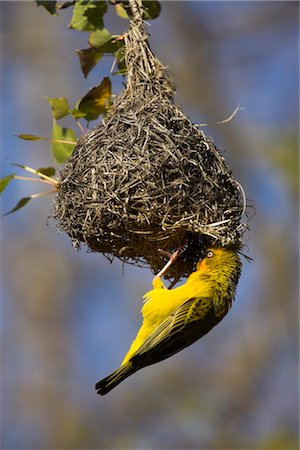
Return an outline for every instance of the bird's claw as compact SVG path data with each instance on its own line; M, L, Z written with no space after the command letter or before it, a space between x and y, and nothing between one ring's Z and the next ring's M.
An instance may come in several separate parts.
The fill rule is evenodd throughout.
M161 270L153 279L152 284L154 288L159 287L159 283L160 283L164 286L160 279L160 277L164 275L172 264L174 263L179 256L183 251L184 247L182 244L174 253L171 253L162 249L159 249L158 252L165 256L166 256L170 259L169 260ZM176 283L172 283L172 288L173 286ZM176 282L178 281L176 278Z
M171 253L167 251L162 249L158 249L158 252L162 255L168 257L170 259L172 258L174 254Z

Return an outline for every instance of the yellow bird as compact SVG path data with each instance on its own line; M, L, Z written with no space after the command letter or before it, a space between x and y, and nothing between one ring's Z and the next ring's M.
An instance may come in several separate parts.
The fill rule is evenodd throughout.
M214 326L218 324L227 313L231 306L234 299L236 287L240 276L242 264L238 255L234 249L219 247L212 247L207 249L204 258L197 263L196 269L188 278L184 284L171 290L166 289L160 278L155 277L153 281L153 289L144 295L144 303L142 310L143 323L121 365L117 370L96 384L97 394L104 395L129 376L144 367L158 362L167 358L193 343L210 331Z

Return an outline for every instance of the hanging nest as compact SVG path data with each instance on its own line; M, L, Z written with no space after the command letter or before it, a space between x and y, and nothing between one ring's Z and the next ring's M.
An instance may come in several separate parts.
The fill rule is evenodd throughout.
M191 272L198 258L203 235L207 236L222 245L239 245L245 226L239 222L245 210L245 197L241 186L234 178L214 143L187 118L173 100L174 87L165 69L149 48L148 35L144 27L141 8L138 3L134 3L134 16L128 33L125 37L125 59L128 72L126 88L116 100L111 108L109 116L93 130L80 138L72 154L61 173L61 186L53 207L53 216L57 220L59 229L67 233L76 247L85 242L90 250L102 253L112 260L114 256L122 261L150 267L155 274L161 269L166 260L166 252L172 252L182 244L186 250L168 272L167 278L186 276Z

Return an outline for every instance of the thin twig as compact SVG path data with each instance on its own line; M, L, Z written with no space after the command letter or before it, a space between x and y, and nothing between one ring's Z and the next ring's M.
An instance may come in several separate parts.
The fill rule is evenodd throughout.
M27 181L31 181L35 182L44 183L50 185L57 185L58 183L58 181L53 179L53 182L51 182L47 180L35 178L29 177L27 177L15 175L14 178L14 179Z
M83 134L86 135L87 133L87 131L80 122L78 119L77 122L76 120L77 125Z
M200 127L201 127L217 125L224 124L229 122L235 117L238 112L244 109L244 107L240 107L239 104L234 111L233 111L229 117L223 120L216 122L212 123L196 124L194 125Z
M54 190L39 193L33 194L31 195L31 199L37 198L42 196L47 195L54 193L57 193L57 189L52 189Z
M48 139L49 142L60 143L71 145L75 145L76 143L76 141L63 140L57 139Z

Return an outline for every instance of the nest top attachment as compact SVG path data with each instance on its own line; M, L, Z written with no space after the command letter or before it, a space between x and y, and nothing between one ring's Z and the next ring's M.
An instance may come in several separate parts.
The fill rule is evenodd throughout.
M221 245L239 245L246 226L240 222L246 207L245 193L239 183L233 178L230 170L213 142L187 118L173 100L174 86L163 66L150 49L142 18L141 2L130 1L134 17L128 33L125 37L125 59L128 72L126 88L112 105L109 116L93 130L81 137L61 173L61 186L53 207L53 215L60 229L69 235L74 245L78 247L80 243L86 243L90 249L104 254L109 258L117 257L123 261L150 267L156 274L166 262L161 250L170 253L183 244L186 250L167 274L167 278L189 275L198 259L203 234Z

